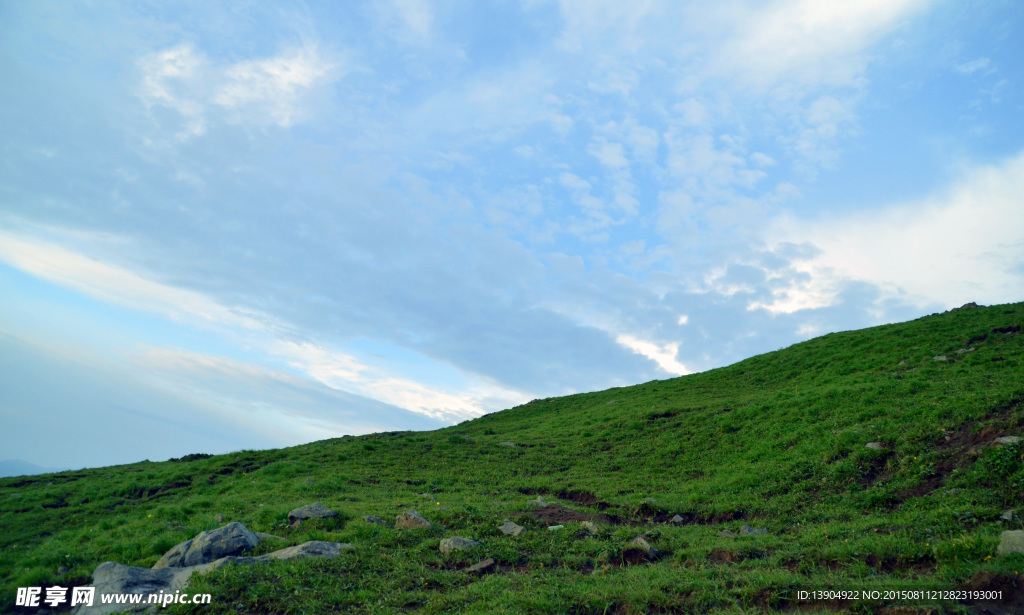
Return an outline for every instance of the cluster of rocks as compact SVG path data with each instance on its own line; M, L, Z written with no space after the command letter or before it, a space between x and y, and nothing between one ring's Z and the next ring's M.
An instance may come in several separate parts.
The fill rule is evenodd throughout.
M216 529L202 532L191 539L174 546L161 557L152 568L133 567L110 561L101 563L94 571L92 585L97 590L92 606L79 605L72 611L76 615L94 615L155 609L156 605L142 604L104 604L102 597L118 594L146 594L173 593L184 588L193 574L202 574L231 565L244 565L312 557L332 559L347 551L356 549L352 544L321 541L312 541L281 549L259 556L247 556L242 554L252 551L264 540L278 538L272 535L253 533L240 522L233 522ZM298 521L310 518L336 516L334 512L318 504L291 512Z

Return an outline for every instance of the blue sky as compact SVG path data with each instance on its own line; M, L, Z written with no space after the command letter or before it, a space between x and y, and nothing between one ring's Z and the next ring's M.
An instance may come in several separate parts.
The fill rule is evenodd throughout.
M626 385L710 369L826 333L904 320L974 301L989 304L1024 300L1024 9L1014 0L794 0L699 2L443 2L396 0L363 3L41 2L0 4L0 422L0 455L50 467L78 467L297 444L336 435L440 427L537 398Z

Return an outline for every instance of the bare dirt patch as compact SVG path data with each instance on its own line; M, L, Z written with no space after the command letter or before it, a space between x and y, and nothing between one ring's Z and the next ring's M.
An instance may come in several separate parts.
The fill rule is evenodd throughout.
M549 504L548 506L527 511L522 511L515 514L523 514L531 516L543 522L554 524L589 521L612 525L622 524L627 522L616 516L600 513L590 514L570 509L557 504Z
M741 553L724 549L713 549L707 557L708 561L717 564L730 564L740 562L747 558Z
M970 607L971 612L980 615L999 615L1024 612L1024 579L1012 577L987 570L977 572L959 587L959 589L969 591L994 591L1001 592L1001 600L962 600L961 603Z

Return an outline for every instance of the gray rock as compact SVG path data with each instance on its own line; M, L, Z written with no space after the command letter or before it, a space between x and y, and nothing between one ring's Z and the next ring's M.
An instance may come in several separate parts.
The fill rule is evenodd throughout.
M1004 556L1012 554L1024 554L1024 530L1014 530L1010 531L1003 531L1000 536L1000 541L996 551L998 556Z
M945 362L949 360L948 359L945 355L938 355L932 357L932 360L935 361Z
M646 539L641 536L639 536L631 540L629 544L639 548L650 558L656 557L658 552Z
M1022 438L1017 436L1004 436L997 438L992 442L996 447L1012 445L1021 442Z
M223 523L224 521L224 515L219 513L214 516L214 521L218 523Z
M732 538L736 538L737 536L736 534L728 530L723 530L718 533L718 536L723 537Z
M60 566L57 571L57 576L62 576L66 574L71 570L69 567L65 566Z
M373 516L363 516L362 518L365 522L385 526L387 525L385 521L379 517Z
M583 521L581 525L589 532L596 535L599 531L599 527L594 523L590 521Z
M1014 513L1011 509L1003 512L1000 516L1000 519L1008 522L1013 521L1014 517Z
M549 532L550 531L557 531L563 529L564 525L553 525L548 527Z
M686 521L685 520L681 515L677 514L676 513L669 521L669 523L675 524L677 525L682 524Z
M884 450L884 445L880 442L874 441L872 442L868 442L864 447L874 450Z
M740 531L740 535L748 536L755 535L767 535L768 533L767 529L761 528L756 529L751 527L747 525L743 525Z
M513 536L514 537L519 535L525 528L515 523L510 520L506 520L499 528L504 534Z
M460 537L454 537L441 540L439 547L439 549L442 554L446 554L456 550L461 551L469 550L481 545L481 543L471 539Z
M302 544L278 550L262 556L250 558L238 558L241 560L250 559L256 562L267 562L273 560L289 560L313 557L320 557L332 560L345 551L356 550L353 545L346 543L339 543L323 541L309 541Z
M319 503L312 504L297 508L288 513L288 522L294 525L308 519L323 518L329 518L336 517L337 513Z
M515 447L519 446L515 443L513 442L502 442L498 445L510 447Z
M141 604L103 604L102 596L117 594L157 594L162 590L168 594L183 589L196 568L194 567L152 569L128 566L115 562L103 562L95 569L91 586L96 588L92 606L78 605L71 611L75 615L105 615L111 613L136 612L145 610L152 605L144 603L148 598L144 597Z
M419 493L421 494L417 494L417 497L425 499L431 499L432 501L433 497L432 494L426 493Z
M976 349L972 347L969 348L966 348L960 349L956 351L956 354L960 354L960 355L972 352Z
M496 563L494 559L490 558L487 558L470 567L466 569L466 572L479 574L484 572L489 569L495 566Z
M285 540L285 538L271 534L267 533L255 532L256 536L258 537L261 542L267 540Z
M544 502L541 496L537 496L539 497L535 500L529 500L527 503L528 505L539 508L543 508L548 506L548 503Z
M396 516L395 528L400 529L427 529L432 527L431 523L423 518L414 508L407 511Z
M261 539L239 522L234 522L217 529L202 532L192 539L179 544L171 549L152 567L158 569L170 567L185 567L205 564L226 556L233 556L255 548Z
M906 365L906 360L902 360L897 364L900 366Z

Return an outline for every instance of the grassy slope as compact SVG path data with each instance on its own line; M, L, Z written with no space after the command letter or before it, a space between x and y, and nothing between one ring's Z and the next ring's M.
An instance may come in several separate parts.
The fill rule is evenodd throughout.
M952 312L906 323L829 335L706 373L593 393L541 400L443 430L339 438L282 450L250 451L189 461L144 463L0 481L0 610L10 610L16 586L87 585L93 568L104 559L148 567L169 547L216 525L214 514L287 538L288 544L317 539L352 542L359 550L333 561L311 560L227 569L192 582L195 589L212 593L214 603L195 612L537 612L566 613L750 611L798 606L810 610L908 604L958 612L957 602L926 600L796 604L796 590L956 588L981 569L1013 577L1024 568L1021 556L993 558L1000 531L1021 523L997 524L1000 512L1013 507L1023 514L1024 470L1020 446L976 448L998 436L1024 433L1024 334L992 331L1024 323L1024 303ZM522 513L535 495L582 512L613 516L597 536L583 538L578 522L552 533L546 521ZM360 515L389 518L412 506L436 524L433 530L404 532L365 523ZM316 501L342 513L337 519L287 528L287 511ZM477 552L442 556L437 549L440 539L457 534L484 542ZM639 561L627 542L645 531L662 556L653 562ZM501 570L478 578L459 569L490 555ZM746 524L769 529L768 536L728 538L717 534ZM496 527L510 517L529 529L516 539L502 535ZM689 513L687 526L659 523L674 513ZM882 441L888 450L866 449L868 441Z

